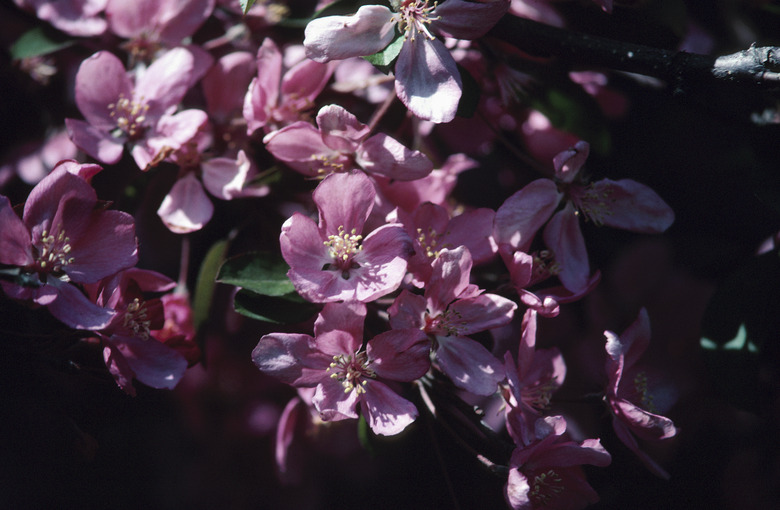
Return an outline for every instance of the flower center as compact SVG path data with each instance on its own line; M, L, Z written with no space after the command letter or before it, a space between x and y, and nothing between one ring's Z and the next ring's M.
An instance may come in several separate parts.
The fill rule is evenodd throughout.
M529 493L529 498L535 506L544 506L549 505L550 501L560 496L564 489L561 478L554 470L550 470L536 475L531 483L531 489Z
M560 273L560 265L556 260L552 250L541 250L533 255L533 271L531 284L537 283L546 279L553 275L556 275Z
M652 413L656 413L657 410L653 401L654 397L648 390L648 379L645 372L643 371L637 373L634 379L634 386L642 407L646 410Z
M62 273L64 267L74 262L74 258L69 255L72 248L70 244L70 238L66 236L61 224L55 236L45 229L42 233L40 242L41 246L39 255L36 262L38 267L41 272L52 273Z
M593 185L588 185L583 192L571 196L572 201L579 212L580 212L597 226L602 226L604 222L604 217L612 215L610 196L612 193L611 187L601 187L599 191L594 190Z
M135 298L127 307L123 319L123 326L132 330L135 335L144 340L148 340L150 334L151 320L149 321L145 302Z
M417 240L422 248L424 254L430 259L437 259L441 250L447 246L438 246L439 234L431 227L429 227L427 233L423 232L422 228L416 228L417 236Z
M370 362L365 351L350 355L337 355L333 357L333 362L329 365L328 372L333 371L330 377L339 381L344 388L344 392L348 393L354 389L360 394L366 392L365 387L367 382L366 378L375 378L376 374L370 367Z
M352 259L356 254L362 251L362 246L360 243L363 238L362 235L357 234L354 228L349 232L346 231L343 225L338 227L338 233L329 235L328 240L323 242L329 249L330 255L333 259L333 264L326 264L323 268L324 270L337 269L342 271L342 277L349 280L349 270L358 268L360 266Z
M436 9L438 2L434 2L432 6L429 5L427 0L406 0L400 7L399 12L393 17L398 24L399 31L404 35L404 39L414 42L416 36L419 32L425 37L431 40L435 39L428 29L427 25L440 18L437 16L431 16L432 12Z
M539 411L543 411L549 408L552 395L557 387L555 380L551 379L544 382L539 382L536 384L528 386L522 388L521 395L524 403L530 407Z
M138 101L126 98L121 92L118 99L115 103L108 104L110 115L116 122L118 131L114 136L118 136L123 132L127 134L130 138L137 138L143 129L143 124L146 120L146 114L149 107L142 98Z
M424 319L425 322L424 331L429 334L442 334L445 336L457 336L466 324L466 322L462 320L461 316L457 311L445 310L444 312L432 317L426 312Z
M319 163L314 163L315 165L320 164L316 169L318 178L323 178L332 173L337 173L344 172L345 168L344 163L338 161L339 156L331 155L333 156L315 155L311 155L312 160Z

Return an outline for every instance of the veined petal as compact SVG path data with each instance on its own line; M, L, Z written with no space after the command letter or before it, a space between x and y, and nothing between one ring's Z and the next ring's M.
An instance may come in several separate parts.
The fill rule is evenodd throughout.
M457 300L448 307L449 311L457 316L460 322L464 324L458 331L460 335L467 335L505 325L511 321L517 306L513 301L498 295L486 293L475 297Z
M411 150L396 140L384 134L380 133L369 138L363 142L357 152L357 162L368 173L383 175L391 179L405 181L412 181L427 176L433 169L433 163L421 152Z
M317 386L312 401L313 404L320 414L322 421L338 421L346 419L354 419L359 417L355 409L359 399L359 393L355 390L344 392L344 386L338 381L326 376Z
M363 328L366 315L366 308L364 304L356 302L345 302L343 303L329 303L325 305L314 324L315 341L317 349L330 356L355 353L360 349L363 339Z
M74 285L63 282L56 278L48 275L46 287L56 288L56 299L47 305L49 312L66 325L75 329L90 330L99 330L108 326L116 313L112 310L101 307L92 302Z
M422 296L410 292L404 288L388 310L391 328L396 329L413 328L422 329L425 325L424 316L426 309L426 299Z
M598 207L604 206L604 214L598 218L604 225L640 233L661 233L668 229L674 221L675 216L673 210L651 188L630 179L624 179L617 181L603 179L592 184L587 196L592 195Z
M418 328L410 328L406 329L396 329L381 333L368 342L366 350L371 363L372 368L378 376L386 379L398 381L412 381L424 375L430 367L430 360L429 356L431 343L426 334Z
M144 340L138 338L113 336L109 341L120 351L135 375L135 379L150 387L161 389L173 389L178 383L187 368L187 360L175 350L154 339Z
M429 282L426 287L425 296L429 302L429 311L434 314L442 313L451 302L455 300L468 287L472 262L471 256L467 248L462 247L451 250L442 250L439 256L433 263L433 271Z
M163 115L169 108L178 105L192 84L192 76L195 71L195 58L190 51L182 47L178 47L170 50L153 62L137 80L135 94L137 99L145 102L149 107L147 115L153 118Z
M382 50L390 43L395 35L393 17L393 13L387 7L376 5L363 5L353 16L332 16L315 19L306 25L304 44L307 56L314 61L323 63L333 60L341 60L351 57L370 55Z
M371 301L396 290L402 282L405 275L409 257L413 251L411 240L400 225L387 224L380 227L367 236L363 243L363 250L353 259L361 267L351 272L357 280L357 284L352 284L355 289L355 299L364 302Z
M329 379L327 369L331 361L332 357L316 349L314 340L310 335L298 334L274 333L262 337L252 352L252 359L255 364L263 373L277 378L283 382L298 387L314 387L324 379Z
M414 404L401 397L384 384L377 381L371 380L367 382L366 392L361 402L361 408L364 413L373 432L380 435L394 435L400 433L417 418L418 412Z
M434 13L436 17L431 24L431 29L435 32L448 37L470 40L481 37L491 29L508 10L510 5L510 0L486 0L480 1L448 0L436 6Z
M133 85L121 61L112 53L105 51L99 51L82 62L77 73L75 81L75 98L77 106L89 124L100 130L107 131L116 127L116 120L111 117L109 105L116 103L121 96L128 99L132 98Z
M313 192L313 200L317 204L320 215L319 226L324 235L335 234L340 226L347 232L351 232L354 228L357 235L362 233L363 225L372 210L376 192L373 185L367 176L361 172L354 172L332 174L326 177Z
M395 66L396 80L395 88L397 95L410 111L419 118L437 123L449 122L455 117L462 92L462 84L460 75L455 62L448 50L439 40L418 36L414 42L408 40L404 43Z
M108 164L115 164L122 158L124 137L115 138L106 131L101 130L94 126L84 121L73 119L65 119L65 122L69 137L74 144L89 155L102 162Z
M313 126L309 123L304 121L298 121L268 135L263 139L267 150L278 159L284 162L297 171L312 177L320 175L321 170L326 170L341 163L342 158L323 141L322 134Z
M505 379L505 366L483 346L470 338L451 336L445 337L437 336L438 347L436 351L436 360L442 371L460 388L478 395L489 396L496 392L498 383Z

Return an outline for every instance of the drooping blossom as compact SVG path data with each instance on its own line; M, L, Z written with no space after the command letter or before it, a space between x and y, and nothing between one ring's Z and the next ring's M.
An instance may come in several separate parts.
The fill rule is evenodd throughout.
M403 224L414 243L415 254L410 258L408 270L412 275L414 284L421 287L430 279L432 271L432 263L439 255L442 249L454 249L462 245L468 249L474 264L486 263L495 255L497 248L492 236L492 227L495 213L492 209L484 208L469 210L451 218L447 210L443 207L432 203L426 202L409 214L402 210L396 210L394 219Z
M589 143L580 141L573 147L557 155L554 160L555 180L542 178L533 181L507 199L497 211L495 223L495 236L499 245L505 244L512 250L527 251L539 229L544 226L543 239L558 267L557 276L566 289L574 293L582 292L588 287L591 274L585 243L580 227L581 216L597 225L604 225L640 233L662 233L674 222L674 212L651 188L630 179L612 180L604 179L591 183L583 182L580 172L589 153ZM564 209L558 210L562 203Z
M327 105L320 109L316 118L317 128L308 122L298 121L266 136L264 142L268 151L294 169L308 176L323 176L333 172L345 172L358 168L370 174L381 175L394 180L416 180L429 174L433 168L432 162L423 154L409 149L393 138L381 133L370 135L370 129L344 108L337 105Z
M106 327L115 315L114 311L95 304L86 297L79 286L96 282L135 265L137 261L137 245L133 217L124 212L108 210L98 202L95 191L86 179L101 170L98 165L80 165L74 161L63 161L32 190L25 204L22 219L16 216L7 197L0 197L0 263L19 267L17 282L0 281L7 295L16 299L30 301L46 307L58 319L69 326L78 329L98 330Z
M174 112L188 90L202 74L203 70L198 66L192 52L184 48L176 48L167 52L140 73L127 72L119 59L108 51L100 51L83 61L76 76L75 89L76 104L86 120L66 119L66 127L73 142L88 154L103 163L114 164L121 158L125 143L130 146L133 157L140 169L147 169L193 138L207 119L204 111L192 109Z
M188 363L184 356L172 347L160 341L152 335L152 330L163 329L165 318L162 299L158 297L147 298L147 293L159 293L171 290L176 283L157 272L132 268L107 278L95 285L90 285L88 290L97 305L116 311L112 321L98 332L103 344L103 355L106 365L121 389L131 395L135 395L135 389L132 384L133 379L153 388L174 388L183 375Z
M505 490L506 501L513 510L547 509L552 510L575 510L582 509L598 501L598 495L587 482L581 466L586 464L604 467L611 463L611 456L603 447L598 439L587 439L579 444L566 438L566 420L561 416L553 416L538 419L535 423L534 441L527 445L519 445L512 454L510 461L510 469Z
M435 365L459 387L477 395L491 395L496 392L498 383L505 378L504 366L481 344L467 336L472 334L507 324L512 318L517 305L509 299L493 294L485 293L476 286L469 283L472 259L468 249L462 246L451 250L443 249L432 265L432 274L425 286L425 292L423 296L403 290L388 310L391 327L396 328L419 328L432 338L435 355Z
M642 308L636 320L619 336L610 331L605 331L607 356L606 369L609 380L604 398L613 416L613 427L619 439L636 454L646 467L658 477L669 478L668 473L656 462L640 449L637 438L649 441L658 441L670 438L677 434L677 429L669 418L657 414L647 372L638 369L635 365L648 346L651 336L649 318L646 309Z
M350 16L329 16L313 20L306 26L304 45L310 58L318 62L324 62L374 54L383 50L396 38L396 28L404 39L394 68L396 94L412 113L423 119L438 123L449 122L455 117L463 86L457 66L449 51L436 35L461 39L475 39L485 34L508 10L509 0L492 0L477 2L461 0L448 0L442 3L430 3L426 0L393 1L394 12L382 5L362 5L355 14Z
M518 444L528 444L533 440L533 424L549 406L552 395L563 383L566 375L566 366L559 350L555 347L548 349L536 349L537 311L528 308L523 316L521 337L519 345L516 364L510 352L506 352L504 357L508 390L503 394L508 406L506 423L508 432Z
M418 412L412 403L401 397L381 380L410 382L424 375L429 368L429 343L424 333L416 328L389 331L381 333L368 341L363 349L363 325L366 313L365 305L355 302L327 303L314 324L314 337L303 334L275 333L262 337L251 356L260 370L296 387L316 387L312 401L324 421L336 421L358 417L357 405L375 433L383 435L397 435L416 419Z
M270 38L265 38L257 53L257 77L253 79L244 98L243 115L247 124L247 134L251 134L262 127L269 132L301 119L303 115L314 107L314 101L327 83L333 71L333 66L303 59L285 69L284 55Z
M371 211L376 193L370 179L361 172L331 174L320 183L313 193L313 199L319 211L319 225L303 214L297 212L284 223L280 239L282 256L291 268L287 274L300 295L311 302L324 302L346 300L368 302L396 290L404 278L408 259L413 252L412 243L402 226L395 224L385 224L363 237L363 226Z

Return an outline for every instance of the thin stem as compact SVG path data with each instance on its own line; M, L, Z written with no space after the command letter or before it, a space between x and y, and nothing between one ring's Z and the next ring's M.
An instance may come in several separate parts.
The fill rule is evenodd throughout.
M369 131L366 137L373 133L377 125L381 119L386 113L396 96L394 92L390 91L387 97L384 102L380 105L374 113L368 124Z
M187 279L189 272L190 248L190 239L189 235L183 235L182 237L180 263L180 267L177 285L175 292L180 295L188 295Z

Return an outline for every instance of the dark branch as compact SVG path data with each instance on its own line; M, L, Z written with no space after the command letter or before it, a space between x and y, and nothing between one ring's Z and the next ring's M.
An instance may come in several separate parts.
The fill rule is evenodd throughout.
M780 47L754 47L729 55L719 57L667 50L609 39L561 29L507 14L487 35L511 44L524 52L537 57L552 57L561 62L572 65L601 67L652 76L674 84L712 81L755 85L762 88L780 88Z

